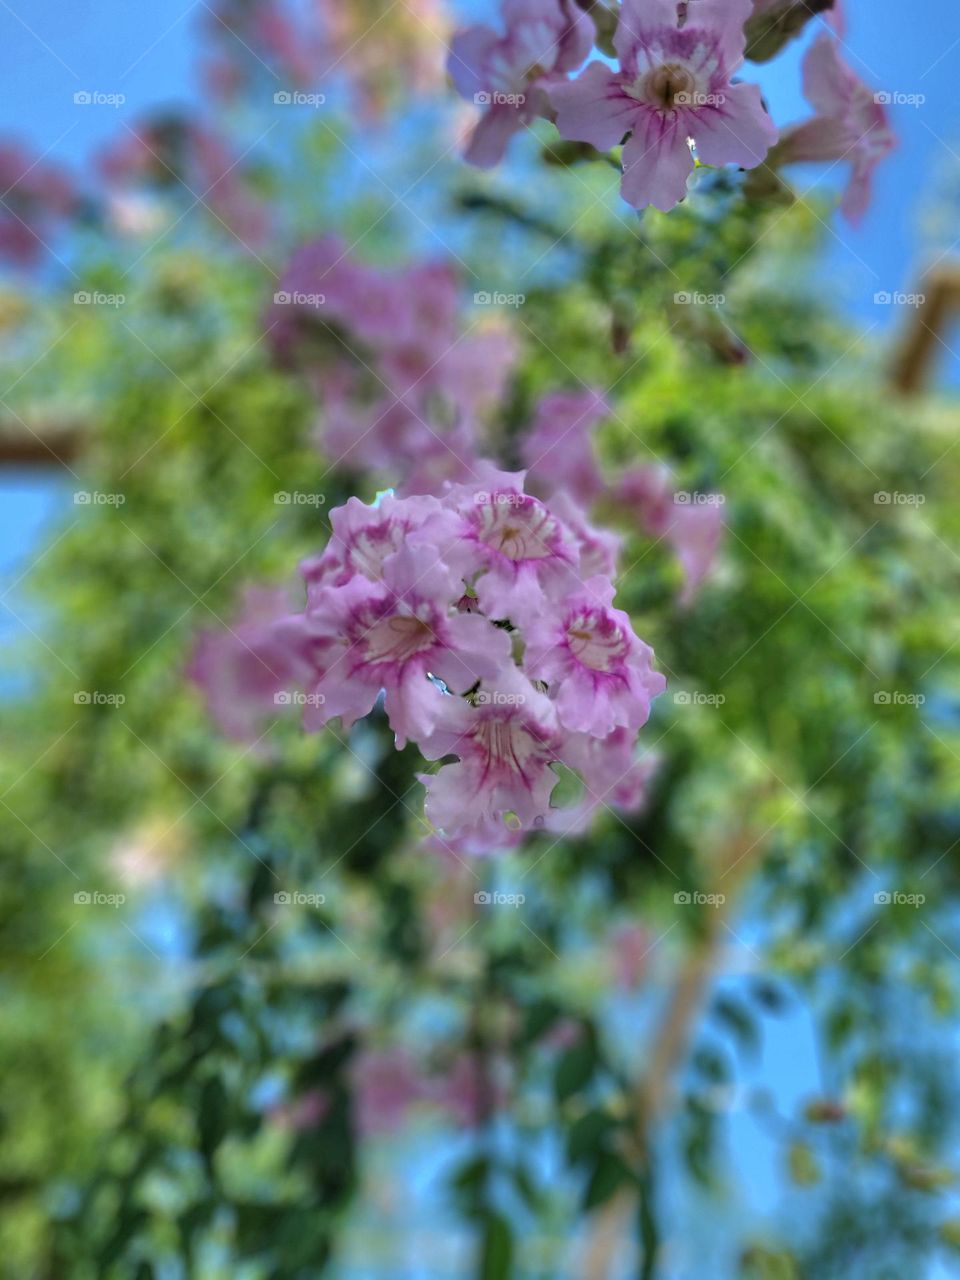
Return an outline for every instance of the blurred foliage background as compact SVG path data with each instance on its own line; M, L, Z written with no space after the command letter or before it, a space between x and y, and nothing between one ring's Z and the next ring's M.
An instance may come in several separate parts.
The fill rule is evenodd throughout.
M10 286L3 297L5 438L79 439L65 475L67 506L11 597L31 622L10 656L25 677L4 697L0 793L3 808L0 1273L41 1278L548 1277L617 1275L821 1280L949 1274L960 1236L956 1191L958 890L957 422L953 402L891 395L881 352L849 330L815 285L827 207L783 195L748 199L739 175L705 174L681 210L627 217L606 166L545 164L526 187L468 173L450 155L430 177L429 201L463 270L465 315L476 289L525 294L508 319L523 353L490 443L507 457L540 394L592 384L609 389L614 411L598 437L609 466L668 459L682 488L724 493L727 531L717 567L691 608L677 604L677 564L629 522L618 595L670 680L644 736L659 763L646 812L632 820L605 811L585 837L536 837L517 852L464 867L425 845L416 752L396 752L383 719L310 737L282 713L252 748L218 737L185 673L198 631L230 620L251 584L296 584L296 563L326 543L329 511L355 492L368 502L391 478L344 476L314 446L316 408L302 383L274 364L263 317L290 246L304 235L341 228L363 257L389 264L423 251L423 226L358 167L349 113L301 127L249 176L288 222L260 252L244 255L222 220L196 209L147 253L93 220L73 236L71 265L87 289L125 297L121 306L76 306L70 281ZM764 1053L804 1024L812 1049L782 1089ZM411 176L450 123L425 138L419 122L401 135ZM522 893L521 909L477 910L475 892ZM676 304L683 290L722 297L713 308ZM319 506L277 502L291 490L323 495Z

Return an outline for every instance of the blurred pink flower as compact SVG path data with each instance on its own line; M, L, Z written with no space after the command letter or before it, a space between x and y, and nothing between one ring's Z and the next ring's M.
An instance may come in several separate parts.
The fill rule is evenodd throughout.
M842 59L837 41L824 32L811 46L804 59L804 92L818 115L785 131L778 154L781 161L849 161L852 167L850 179L841 202L841 210L852 223L862 220L870 201L874 172L882 160L895 148L897 140L890 127L882 95L874 93Z
M713 566L725 526L720 495L675 493L669 472L664 467L644 466L626 471L617 483L616 496L621 507L654 538L667 540L679 559L684 575L684 586L680 598L682 604L689 605Z
M63 172L55 166L33 157L20 144L0 140L0 254L18 266L27 267L33 266L48 248L46 242L75 208L77 199L73 186Z
M205 693L209 713L223 733L242 742L257 739L264 721L281 713L282 708L294 701L293 693L305 683L313 669L314 641L310 638L302 616L290 614L287 593L283 589L251 588L246 594L241 616L228 628L199 632L186 674Z
M501 10L505 31L501 34L489 26L476 25L456 33L451 42L447 69L460 95L485 109L467 147L466 160L480 167L489 168L500 162L512 137L539 116L552 114L546 88L551 79L578 68L591 51L595 35L593 22L574 0L502 0Z

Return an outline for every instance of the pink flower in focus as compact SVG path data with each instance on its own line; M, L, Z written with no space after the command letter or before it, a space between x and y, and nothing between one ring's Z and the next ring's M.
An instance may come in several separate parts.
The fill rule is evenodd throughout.
M511 138L538 116L550 114L550 101L544 89L552 77L578 68L591 51L595 35L594 23L573 0L502 0L501 10L506 30L504 35L485 25L476 25L456 33L451 42L448 71L461 96L487 108L475 128L465 154L468 161L482 168L494 167L501 160Z
M460 525L454 514L445 510L440 501L431 496L399 498L386 493L375 505L368 505L354 497L330 513L332 536L322 554L303 562L301 571L307 583L308 607L313 607L315 592L322 587L343 585L356 575L360 575L377 584L383 580L385 561L401 549L413 531L417 530L443 554L445 549L452 547L459 535Z
M841 209L850 222L858 223L864 215L870 202L874 172L881 161L895 148L897 141L890 127L886 109L873 92L842 59L837 42L824 32L811 46L804 59L804 92L818 114L811 119L791 128L784 135L779 152L782 161L850 161L852 168L850 179L841 201Z
M590 63L576 80L551 84L550 94L557 111L557 127L564 138L589 143L605 152L630 134L622 154L623 176L621 189L624 199L640 210L651 204L667 212L686 196L687 179L695 166L688 141L693 140L700 162L710 165L736 164L749 169L761 163L778 136L755 85L733 84L731 79L743 60L745 41L743 26L750 13L751 0L699 0L689 7L686 24L679 28L677 0L624 0L614 42L620 65L615 71L598 61Z
M526 465L538 483L547 482L549 491L564 490L583 506L589 506L603 492L603 480L598 467L591 433L598 423L608 416L609 410L602 394L592 389L579 392L564 392L547 395L540 402L531 428L524 440L523 455Z
M457 565L466 577L480 570L474 586L482 611L494 620L508 619L518 626L539 610L548 596L574 586L578 558L576 545L570 532L543 502L523 492L524 473L505 473L491 469L484 483L460 487L458 506L462 523L460 546L451 553L451 563Z
M329 587L314 598L306 616L312 633L324 646L320 677L312 687L317 705L309 727L320 727L333 717L341 716L345 728L372 710L381 689L386 691L385 708L400 748L410 738L431 734L448 698L429 677L441 679L451 693L463 694L481 678L495 676L510 657L510 639L481 616L459 613L451 606L459 591L456 576L438 559L431 563L422 550L407 545L384 562L381 584L375 585L359 575L343 585Z
M557 776L549 766L559 758L556 718L552 703L513 667L507 667L497 676L496 687L482 688L473 703L460 699L445 699L443 721L429 738L419 743L422 754L431 761L455 754L458 762L443 765L436 774L420 776L427 790L426 816L443 833L481 829L487 837L502 828L507 835L510 824L525 829L544 825Z
M581 590L534 619L525 629L526 649L524 664L529 678L545 682L551 691L556 687L555 708L563 728L605 738L618 726L636 731L648 720L652 699L666 689L665 677L652 669L652 650L635 635L628 614L612 607L614 588L609 580L599 576L586 582Z

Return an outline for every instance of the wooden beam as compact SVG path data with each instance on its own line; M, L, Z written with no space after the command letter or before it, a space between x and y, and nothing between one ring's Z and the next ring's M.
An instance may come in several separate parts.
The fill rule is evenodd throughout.
M937 354L944 346L943 337L955 315L960 312L960 265L938 267L925 277L918 292L925 299L915 310L907 327L897 346L891 364L891 379L895 388L904 395L916 395L929 383Z

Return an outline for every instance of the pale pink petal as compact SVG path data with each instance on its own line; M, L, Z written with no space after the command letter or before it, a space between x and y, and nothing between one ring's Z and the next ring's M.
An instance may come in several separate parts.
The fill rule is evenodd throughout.
M642 113L641 124L623 149L623 175L621 190L624 199L639 210L651 204L666 213L686 197L687 181L694 165L684 130L679 127L679 112L668 115L650 111Z
M608 150L619 143L627 132L632 128L639 112L637 102L622 92L619 77L602 63L596 61L589 64L574 81L552 84L548 90L557 114L556 126L562 137L569 140L587 142L601 150Z
M777 138L776 127L763 106L759 87L752 84L736 84L728 87L724 92L724 100L720 105L699 110L691 124L691 132L694 137L698 156L702 163L712 165L735 164L749 169L761 163Z

